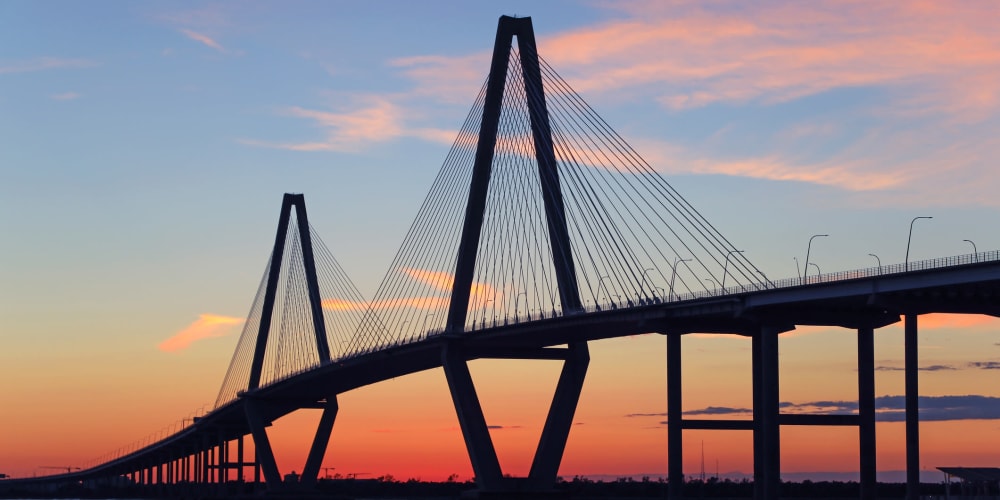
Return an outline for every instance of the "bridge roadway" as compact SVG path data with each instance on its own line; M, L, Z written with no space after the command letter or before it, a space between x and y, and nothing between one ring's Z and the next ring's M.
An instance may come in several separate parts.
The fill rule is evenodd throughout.
M1 481L8 486L82 481L126 475L148 469L150 475L144 482L153 483L151 469L251 434L246 405L257 402L264 425L301 408L321 408L336 395L388 379L440 367L446 346L459 344L466 359L491 358L518 359L566 359L568 350L554 346L647 333L673 334L706 333L756 335L765 327L778 334L800 325L834 326L852 329L877 328L900 321L900 315L914 316L929 313L973 313L1000 316L1000 255L996 252L910 263L903 272L902 265L813 277L804 285L798 279L784 280L759 290L728 289L723 295L710 292L684 296L670 302L652 301L614 308L592 308L574 315L539 318L512 324L493 326L456 335L433 331L421 340L331 362L264 386L208 413L183 430L125 456L82 471L36 478ZM686 428L753 428L757 425L721 424L714 427L710 421L691 421ZM224 467L241 470L252 463L219 458ZM838 424L861 425L848 418ZM757 471L756 480L766 479L763 471ZM754 457L765 462L761 467L767 469L766 457ZM776 367L777 350L775 342L773 361ZM679 387L679 379L667 386Z

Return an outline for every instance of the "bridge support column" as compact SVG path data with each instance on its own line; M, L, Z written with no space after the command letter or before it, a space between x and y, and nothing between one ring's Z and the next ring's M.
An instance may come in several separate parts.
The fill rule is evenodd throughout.
M476 478L476 482L481 490L494 491L501 489L502 473L496 453L468 367L467 362L459 346L452 343L445 346L442 355L442 363L460 425Z
M906 475L907 479L906 496L907 500L917 500L919 496L920 480L919 434L918 341L918 326L916 314L906 314L904 320L905 407L906 423L905 431L906 439Z
M568 438L590 360L587 342L579 342L568 345L568 355L562 370L529 474L530 481L536 488L552 489L556 482L558 471Z
M779 413L778 334L783 330L769 326L763 326L753 336L753 387L754 399L753 410L754 452L754 497L758 499L771 499L778 498L780 493L780 434Z
M336 395L328 397L320 419L316 433L304 468L300 480L303 485L312 486L316 484L319 472L329 441L339 408Z
M237 441L237 450L238 460L239 466L237 470L237 482L241 484L244 482L244 467L245 463L244 452L244 436L240 435Z
M281 489L282 481L266 431L259 402L247 399L245 405L245 411L253 439L256 457L259 469L263 469L263 473L267 488L272 491Z
M859 458L860 480L860 500L874 500L876 496L876 443L875 420L875 381L874 358L874 329L870 327L863 327L858 329L858 374L859 396Z
M668 470L668 497L674 500L683 498L683 486L684 482L683 467L683 429L682 400L681 333L668 333L667 338L667 384Z

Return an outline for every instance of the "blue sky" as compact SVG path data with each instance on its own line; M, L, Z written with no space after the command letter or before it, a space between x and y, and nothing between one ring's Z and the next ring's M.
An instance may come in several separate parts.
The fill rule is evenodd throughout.
M214 382L191 400L210 401L235 342L233 334L177 358L156 358L158 344L207 313L243 318L267 261L282 192L304 192L312 223L367 297L378 285L486 75L497 19L502 14L532 16L541 55L770 278L793 277L811 234L831 234L814 242L810 260L827 272L873 266L872 252L887 264L903 261L911 217L934 216L916 224L911 260L970 253L972 239L981 251L999 248L996 158L1000 157L1000 39L995 28L997 6L989 2L924 3L910 2L548 2L33 2L8 0L0 4L0 266L0 325L7 381L50 360L105 363L149 359L154 373L166 376L185 366ZM1000 349L985 339L980 359L959 361L998 361Z

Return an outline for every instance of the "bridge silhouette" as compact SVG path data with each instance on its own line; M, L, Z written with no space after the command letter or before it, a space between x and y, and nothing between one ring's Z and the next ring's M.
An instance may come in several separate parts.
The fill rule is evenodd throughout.
M0 481L0 490L52 489L69 484L111 487L127 485L149 495L225 495L250 482L271 491L315 485L337 415L338 395L364 386L434 368L443 368L479 490L483 493L542 492L553 490L589 364L589 341L649 333L665 335L667 347L668 488L671 499L682 496L682 432L687 429L743 430L753 432L754 498L777 498L780 485L780 429L788 425L855 426L859 429L860 498L874 499L876 470L874 330L903 320L905 327L907 497L916 498L919 485L919 432L917 370L918 315L930 313L1000 314L1000 254L996 251L809 276L774 281L761 272L592 110L538 54L530 18L500 17L489 75L411 227L374 297L366 301L310 226L303 195L285 194L271 256L213 409L166 436L102 459L87 469L37 478ZM511 479L502 471L467 363L481 358L561 360L563 366L528 476ZM858 358L858 413L849 415L782 414L779 407L778 338L800 325L837 326L856 334ZM752 338L753 417L748 420L685 419L682 409L681 337L690 333L740 334ZM278 418L304 408L323 409L303 471L295 486L282 479L266 429ZM245 439L253 439L253 457L246 454Z

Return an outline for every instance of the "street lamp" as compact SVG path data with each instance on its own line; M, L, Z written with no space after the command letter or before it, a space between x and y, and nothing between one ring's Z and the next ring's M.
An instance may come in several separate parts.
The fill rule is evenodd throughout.
M669 289L670 293L668 297L668 302L672 300L671 297L675 295L674 288L674 284L676 276L676 268L679 263L684 262L688 262L693 259L682 259L676 258L672 266L672 274Z
M606 288L604 286L604 280L611 278L608 276L603 276L600 278L599 285L597 295L595 298L595 303L599 306L600 297L602 288ZM609 295L609 300L610 298L610 293Z
M966 239L962 240L971 244L973 248L974 260L974 262L978 262L978 252L975 244L972 240Z
M527 304L527 292L521 292L516 296L515 303L515 319L519 321L519 299L522 294L526 297L526 306Z
M882 273L882 269L881 264L879 257L876 254L870 253L868 255L873 257L876 259L878 267L879 275L883 274Z
M793 257L793 261L794 260L796 264L797 274L800 278L800 283L801 285L802 278L802 274L800 266L797 257Z
M816 268L817 277L821 275L821 271L819 266L818 265L814 263L810 263L810 265Z
M904 271L908 271L908 258L911 240L912 240L912 233L914 222L919 219L931 219L934 217L928 216L917 216L919 217L914 217L911 221L909 229L907 245L905 258L904 263Z
M647 276L646 276L649 271L656 270L653 268L645 268L641 276L640 285L640 290L642 295L645 296L644 284L646 281ZM653 293L655 293L655 285L651 291Z
M743 253L743 250L737 250L729 250L727 254L725 262L724 271L721 288L725 289L725 282L726 276L728 272L728 264L730 257L733 253Z
M802 278L801 279L803 285L806 281L806 277L808 272L809 264L809 259L811 248L811 244L814 238L819 237L826 237L830 235L826 234L818 234L810 237L807 247L807 253L804 266Z
M426 333L426 329L427 319L436 315L436 312L431 312L433 313L428 313L425 317L421 328L422 332L420 333Z
M708 278L706 279L704 279L704 281L713 283L712 284L713 288L712 292L713 291L717 289L718 289L718 284L714 279ZM711 295L716 295L713 293L711 293Z

